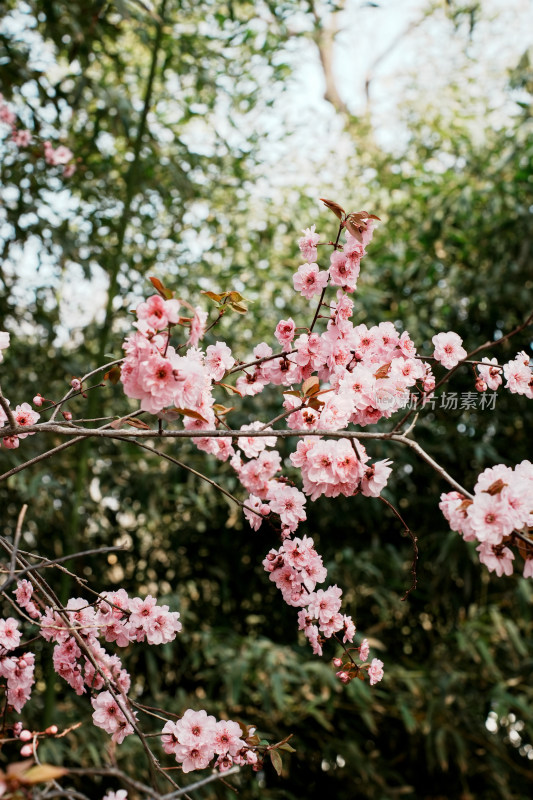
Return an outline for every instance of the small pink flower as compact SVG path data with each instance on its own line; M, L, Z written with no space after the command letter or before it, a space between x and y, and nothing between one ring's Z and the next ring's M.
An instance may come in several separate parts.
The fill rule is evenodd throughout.
M466 350L462 346L462 340L460 336L453 332L442 332L432 337L432 341L435 346L434 354L434 358L442 363L445 368L450 369L457 365L462 359L466 358L467 354Z
M12 136L12 140L17 146L21 148L26 147L30 144L32 139L31 132L25 129L21 129L19 130L14 130Z
M189 346L196 347L203 336L205 331L208 314L207 312L202 310L198 307L196 307L193 319L191 320L190 329L190 334L186 344Z
M366 662L368 658L369 654L369 641L365 638L362 642L359 649L359 657L362 662Z
M18 621L13 618L9 617L6 619L0 619L0 646L9 651L19 646L22 634L18 629Z
M230 349L225 343L217 341L215 345L208 346L206 350L205 365L209 374L215 381L221 381L225 373L235 364L235 360L232 355Z
M15 407L14 415L17 425L22 427L25 426L30 426L36 423L40 417L38 413L34 411L28 403L24 403ZM29 434L19 434L19 438L26 438Z
M294 338L296 326L292 318L287 319L289 320L281 320L277 325L275 331L275 336L284 351L290 350L291 343Z
M378 682L382 680L384 674L383 669L383 662L378 659L373 659L369 668L368 669L368 674L370 681L370 685L373 685Z
M315 262L317 258L317 248L316 246L320 240L320 234L315 232L315 224L309 228L303 230L304 236L299 239L298 244L303 257L308 262Z
M314 263L307 263L300 266L293 277L293 285L295 290L301 293L303 297L310 299L317 295L319 295L328 283L328 272L319 270L318 264Z

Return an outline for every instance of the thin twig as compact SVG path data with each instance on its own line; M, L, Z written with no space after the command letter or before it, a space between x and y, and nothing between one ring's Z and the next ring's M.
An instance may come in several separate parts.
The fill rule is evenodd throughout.
M10 427L13 428L17 426L16 420L10 407L2 392L0 387L0 404L7 418Z
M11 575L11 570L9 576L0 588L0 592L4 592L15 580L19 580L25 574L60 564L65 561L71 560L75 558L103 553L121 551L125 549L123 546L118 545L116 546L106 546L78 552L73 554L69 554L52 560L43 559L41 563L36 565L31 565L16 571L16 574ZM0 543L3 544L5 540L0 536ZM16 558L17 554L13 548L13 552ZM36 555L35 558L44 558Z
M10 562L8 584L14 580L17 553L22 533L22 527L24 519L28 506L27 504L24 504L21 509L18 518L15 533L13 544L13 550ZM0 592L3 591L3 587L0 587Z
M418 540L400 514L396 508L387 500L382 495L378 498L390 508L400 521L404 528L404 535L408 536L411 540L413 548L413 559L410 570L412 577L412 584L406 591L400 600L405 601L409 594L416 589L417 583L417 574L416 569L418 558Z
M209 776L177 791L161 796L159 800L175 800L175 798L182 797L187 793L193 791L214 781L219 780L233 774L240 772L240 766L234 766L222 774L216 773Z

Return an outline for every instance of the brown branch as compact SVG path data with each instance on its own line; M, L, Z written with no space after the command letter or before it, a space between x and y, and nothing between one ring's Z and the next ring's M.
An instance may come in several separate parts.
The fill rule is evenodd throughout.
M416 570L418 558L418 540L400 514L396 508L387 500L383 496L379 496L380 501L387 505L400 521L404 528L404 535L409 537L411 540L413 548L413 559L410 570L410 574L412 575L412 584L406 591L400 600L405 601L409 594L417 588L417 574Z
M17 424L12 411L0 388L0 405L5 413L9 423L9 427L13 428L17 426Z

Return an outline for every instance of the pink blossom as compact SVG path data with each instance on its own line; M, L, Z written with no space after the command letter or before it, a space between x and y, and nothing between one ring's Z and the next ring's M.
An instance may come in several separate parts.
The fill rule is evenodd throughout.
M260 528L264 517L270 512L270 506L264 503L264 501L252 494L250 494L243 507L243 512L245 517L249 523L251 528L256 531Z
M369 651L370 649L368 639L364 638L359 648L359 657L362 662L366 662L369 656Z
M173 721L167 721L163 728L161 738L164 752L168 754L175 753L179 743L178 737L179 729L177 723Z
M41 618L41 614L32 599L33 589L33 585L27 580L23 579L17 582L17 587L15 591L16 600L20 607L25 609L29 616L35 619Z
M311 625L304 629L304 633L307 638L312 646L313 654L320 656L322 656L323 652L322 647L323 640L320 636L319 628L315 625Z
M327 623L330 618L340 610L342 591L338 586L334 585L325 590L320 589L310 595L309 600L307 604L308 612L313 618L318 619L320 624Z
M27 147L31 143L32 137L31 132L26 129L20 129L18 130L13 130L12 137L13 142L19 147L22 148Z
M236 722L229 720L222 720L216 723L214 739L214 749L216 754L223 755L229 753L234 756L245 744L241 737L242 733L240 726Z
M277 440L275 436L271 437L260 436L262 437L250 435L250 437L239 437L237 440L237 445L248 458L255 458L267 447L275 447ZM264 424L258 420L248 425L241 426L240 430L254 432L264 430L265 428Z
M206 352L205 363L209 376L214 380L219 381L223 378L225 373L235 364L235 360L231 354L231 350L225 343L217 341L215 345L208 346Z
M329 275L327 271L320 271L317 263L308 263L300 266L293 277L293 284L295 291L300 292L306 299L311 299L315 296L319 295L326 286L328 282Z
M30 426L35 424L41 416L32 409L29 403L24 403L15 407L14 414L15 420L18 426ZM27 437L29 435L33 435L33 433L26 434L18 434L18 438L22 439Z
M496 545L501 543L503 537L511 533L513 529L513 522L510 517L507 505L498 495L492 495L484 492L475 495L473 503L467 508L467 516L478 541Z
M197 347L198 343L202 339L205 332L208 315L209 314L198 307L195 307L194 312L195 312L190 324L190 333L187 342L187 346Z
M351 616L343 615L343 643L352 642L356 632L356 628Z
M211 745L203 743L188 745L178 745L175 753L177 761L181 762L183 772L186 773L198 769L203 769L207 767L215 754Z
M315 262L317 258L317 248L316 246L320 240L320 234L315 232L315 224L309 228L303 230L304 236L299 239L298 244L303 257L308 262Z
M0 122L12 127L16 122L16 116L12 110L3 102L1 94L0 96Z
M445 368L450 369L457 365L462 359L466 358L467 354L466 350L462 346L462 338L457 334L451 331L446 333L442 332L433 336L432 341L435 346L434 354L433 355L436 360L440 361Z
M178 740L180 744L185 745L195 746L199 744L207 744L211 747L214 741L216 726L216 720L214 716L208 715L205 710L195 711L189 708L177 723L178 735Z
M0 619L0 646L8 651L18 647L22 635L18 628L18 621L13 618L9 617L6 619Z
M507 382L505 385L511 392L524 395L530 399L533 399L533 373L529 363L529 358L526 353L521 352L514 359L503 366L503 372Z
M103 729L108 733L111 734L112 740L120 744L126 736L130 735L135 731L126 717L115 699L109 691L101 692L91 699L94 710L92 717L95 725Z
M148 298L145 302L141 302L136 309L136 313L139 320L144 322L147 326L155 331L161 330L165 328L170 324L176 324L179 319L179 302L176 300L164 300L158 293Z
M267 382L264 377L259 368L255 368L253 372L243 372L245 373L236 380L236 388L242 396L253 396L262 392Z
M480 377L486 385L486 387L495 390L502 384L502 369L497 366L498 362L496 358L489 359L485 357L481 359L483 363L477 366L478 373Z
M270 502L270 510L275 513L279 514L283 526L292 532L296 530L300 522L305 521L306 517L305 508L305 498L304 494L295 488L278 482L273 481L269 487L267 494L267 498Z
M292 318L287 319L289 320L281 320L277 325L275 331L275 336L284 351L290 350L290 346L295 334L295 324Z
M513 572L513 566L512 562L515 557L513 553L509 548L502 545L494 546L488 542L482 542L476 549L479 554L480 562L487 566L490 572L495 571L499 578L504 574L510 576Z
M383 671L383 662L377 658L373 659L369 668L368 669L368 674L370 681L370 685L373 685L378 682L382 680L384 672Z
M330 267L329 271L331 284L342 287L345 291L352 292L357 288L357 281L360 269L360 257L352 256L337 250L332 252L330 259Z
M366 469L365 473L361 481L361 492L364 496L371 497L378 497L387 483L389 475L392 471L389 465L393 462L387 459L375 463Z
M44 141L44 150L45 160L47 164L54 166L67 164L73 158L73 154L71 150L65 146L61 145L54 149L49 141Z

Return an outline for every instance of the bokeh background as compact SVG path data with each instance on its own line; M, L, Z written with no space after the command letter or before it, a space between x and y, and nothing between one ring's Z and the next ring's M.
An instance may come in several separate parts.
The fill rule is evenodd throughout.
M365 209L383 219L365 260L356 298L355 322L391 320L429 354L433 332L455 329L469 349L519 326L533 307L532 137L533 73L530 57L533 17L529 0L456 1L170 0L4 0L0 14L0 90L32 133L69 146L79 160L76 174L66 181L30 148L21 154L0 141L0 329L10 331L12 342L2 366L2 389L14 405L39 393L56 400L73 377L121 354L121 340L131 326L131 310L150 290L147 276L156 275L183 298L210 308L199 290L238 290L252 302L246 317L226 317L205 343L224 338L243 359L260 340L271 342L280 317L309 324L309 303L292 292L301 229L315 223L328 239L335 235L336 221L318 202L323 195L354 211ZM260 560L275 543L268 531L253 533L233 506L190 475L127 444L89 442L13 476L0 486L1 535L12 536L20 506L29 503L24 545L45 555L58 556L84 548L119 542L127 551L72 564L98 591L123 586L133 593L154 593L183 615L184 631L171 646L132 649L128 663L143 701L179 713L191 706L252 723L274 739L293 733L296 751L279 778L272 769L233 777L242 798L441 799L524 800L533 791L532 587L519 574L498 579L479 566L474 547L449 530L436 505L445 483L398 445L369 445L371 457L395 460L386 494L419 538L418 588L404 601L413 551L397 520L380 501L361 497L311 503L302 532L313 536L333 581L344 588L347 608L386 666L386 679L373 689L357 680L345 688L335 679L328 651L318 660L297 636L295 618L263 571ZM531 455L531 401L500 391L493 411L425 409L417 424L418 441L468 489L481 470L496 463L515 464ZM44 667L25 717L31 725L85 723L67 738L41 745L43 759L95 769L114 759L131 774L144 778L145 763L134 737L110 754L108 735L90 725L88 698L76 698L51 672L51 647L41 642ZM111 385L71 404L75 416L122 414L134 407ZM166 444L167 451L239 493L233 471L182 442ZM241 403L230 418L235 428L253 418L268 419L280 405L278 391ZM58 443L53 436L27 438L18 451L0 450L0 472ZM491 352L502 362L531 347L531 329ZM83 592L68 576L56 575L54 586L64 599ZM473 392L473 376L460 369L450 390ZM223 784L211 784L194 797L234 798ZM112 786L95 781L78 784L93 798Z

